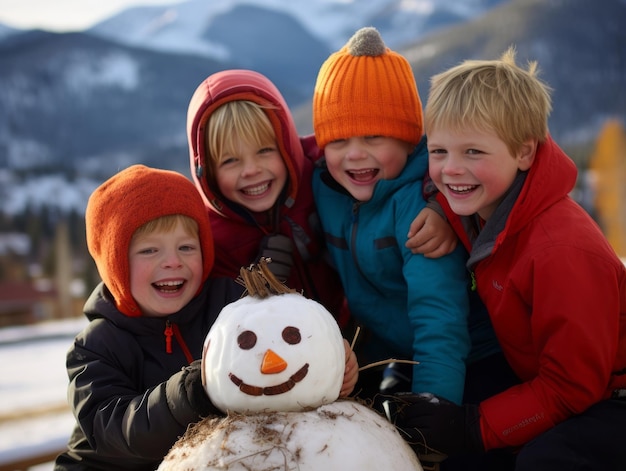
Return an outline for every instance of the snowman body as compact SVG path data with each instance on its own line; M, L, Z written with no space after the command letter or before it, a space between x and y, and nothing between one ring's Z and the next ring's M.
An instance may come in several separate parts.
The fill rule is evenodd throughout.
M399 435L395 427L373 410L355 401L341 399L312 410L301 412L276 412L247 415L231 414L226 418L208 418L197 424L174 446L161 465L159 471L180 470L281 471L379 471L383 470L404 471L423 471L415 454Z
M296 293L286 293L263 298L245 297L225 307L216 320L205 341L203 361L203 381L210 400L227 416L205 419L191 427L172 448L159 467L159 471L181 470L192 471L226 470L237 471L295 470L304 471L367 470L422 471L421 466L415 454L399 434L395 427L373 410L353 400L337 400L342 385L345 365L345 347L338 325L330 313L318 303Z

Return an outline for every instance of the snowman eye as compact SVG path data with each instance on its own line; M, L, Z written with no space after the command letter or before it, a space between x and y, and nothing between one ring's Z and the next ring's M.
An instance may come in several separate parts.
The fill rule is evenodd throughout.
M239 335L237 339L239 347L244 350L248 350L254 347L257 341L257 337L255 333L248 330L243 332Z
M293 345L299 343L301 340L301 336L298 328L289 326L282 331L282 337L286 343Z

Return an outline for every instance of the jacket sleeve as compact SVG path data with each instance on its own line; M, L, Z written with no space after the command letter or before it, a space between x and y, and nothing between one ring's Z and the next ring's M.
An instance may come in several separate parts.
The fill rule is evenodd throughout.
M85 436L91 447L103 460L122 460L127 465L134 463L138 465L161 460L190 424L201 419L187 400L184 390L183 371L177 372L160 384L143 389L141 382L141 352L129 335L106 322L95 321L100 325L78 336L67 357L67 366L70 382L68 393L70 405Z
M541 247L509 269L513 274L502 290L511 293L499 310L507 315L493 320L503 349L510 352L518 373L526 381L484 401L480 405L483 440L487 449L522 445L571 416L581 413L590 406L606 397L619 340L620 292L623 288L616 262L593 252L594 248L582 249L564 246Z
M407 299L407 310L413 330L413 360L420 362L413 369L413 392L429 392L443 397L458 404L462 401L466 370L465 363L471 347L468 324L469 306L468 285L469 281L465 263L468 254L460 245L450 254L432 260L421 255L413 254L401 243L401 248L404 259L403 274L408 286ZM408 203L396 217L404 223L398 225L396 237L399 241L405 240L408 232L408 224L425 205L421 204Z

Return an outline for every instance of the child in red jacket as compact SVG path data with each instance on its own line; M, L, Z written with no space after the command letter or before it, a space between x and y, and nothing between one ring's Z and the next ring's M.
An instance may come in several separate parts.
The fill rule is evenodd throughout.
M409 433L418 453L435 450L449 456L507 448L517 453L515 471L626 469L624 430L626 422L626 269L594 221L569 195L576 183L576 166L551 139L546 125L551 106L548 88L537 78L535 62L526 71L515 64L515 51L512 47L497 61L467 61L433 77L425 113L425 128L428 138L429 170L453 226L471 254L467 266L486 306L501 347L521 383L473 405L458 406L434 397L397 396L397 425ZM465 460L457 469L468 469Z

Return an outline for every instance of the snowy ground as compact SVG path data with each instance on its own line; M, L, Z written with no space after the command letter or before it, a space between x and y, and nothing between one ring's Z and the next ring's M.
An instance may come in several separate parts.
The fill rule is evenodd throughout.
M65 355L74 337L88 321L84 318L44 323L33 326L0 329L0 369L2 380L0 384L0 467L17 459L60 449L65 445L74 424L74 420L66 405L66 395L67 379L65 368ZM52 463L31 468L30 470L47 471L52 469Z
M65 355L74 337L87 323L86 318L82 318L46 323L25 327L15 327L0 329L0 419L0 468L14 460L63 448L73 427L74 420L66 405L66 395L67 379L65 368ZM29 469L32 471L50 471L53 467L52 462Z

